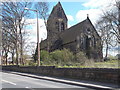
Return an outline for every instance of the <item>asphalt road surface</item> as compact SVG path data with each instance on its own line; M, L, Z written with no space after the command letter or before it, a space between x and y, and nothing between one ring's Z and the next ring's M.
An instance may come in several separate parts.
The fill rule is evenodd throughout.
M29 77L25 76L18 75L9 73L2 72L2 88L75 88L88 89L86 87L82 87L73 85L69 85L69 84L62 83L51 81L45 80L34 78Z

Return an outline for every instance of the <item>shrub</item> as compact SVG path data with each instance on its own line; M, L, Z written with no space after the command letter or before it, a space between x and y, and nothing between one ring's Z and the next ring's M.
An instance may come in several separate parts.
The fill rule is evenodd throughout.
M72 52L71 53L68 49L64 49L62 50L63 56L63 61L68 62L72 62L74 60L74 56Z
M48 51L42 50L41 49L40 56L41 64L44 65L49 65L51 63L51 59Z
M63 58L61 50L56 50L50 53L51 61L54 65L59 64L61 64L63 59Z
M43 50L42 49L40 55L41 55L40 59L41 57L41 65L48 65L63 66L67 66L65 67L69 66L67 67L74 66L82 66L80 65L89 66L93 66L94 65L94 61L93 60L89 60L85 55L83 52L80 52L76 54L76 55L71 52L71 51L67 49L62 49L64 50L56 50L52 52L48 53L50 52Z
M37 66L37 62L36 64L35 62L31 60L27 60L25 65L28 66Z
M79 52L76 54L76 58L75 62L77 66L79 65L90 66L94 66L94 60L90 59L89 60L83 52Z
M61 50L55 50L55 51L50 53L51 58L52 62L53 63L57 65L63 65L61 66L67 65L68 65L68 66L72 64L72 60L74 59L74 56L72 52L71 53L68 49L65 49Z

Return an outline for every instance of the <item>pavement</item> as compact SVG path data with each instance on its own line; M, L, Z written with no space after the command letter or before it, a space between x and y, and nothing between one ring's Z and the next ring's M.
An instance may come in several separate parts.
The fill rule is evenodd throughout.
M85 87L72 85L71 85L63 83L57 82L46 80L34 78L20 75L10 73L2 72L2 88L3 90L7 88L9 90L15 90L13 89L18 90L18 89L23 90L23 89L30 90L36 90L36 88L39 90L48 88L50 89L54 89L54 88L58 90L60 87L60 89L64 89L64 88L68 90L72 88L72 90L74 90L74 88L77 88L79 90L93 90Z
M68 79L64 78L52 77L39 75L24 73L9 71L2 71L4 72L13 74L17 74L18 75L30 77L40 79L52 81L61 83L65 83L66 84L80 86L85 87L97 90L104 90L102 89L107 90L120 90L120 86L113 84L104 83L98 82L86 81L80 80Z

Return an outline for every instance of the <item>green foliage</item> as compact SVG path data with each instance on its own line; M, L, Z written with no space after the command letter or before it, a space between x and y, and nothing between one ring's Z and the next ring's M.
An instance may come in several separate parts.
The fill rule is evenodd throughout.
M100 62L96 62L95 65L96 68L119 68L119 60L108 60L110 61Z
M41 56L41 65L48 66L52 66L50 65L54 66L53 65L60 68L118 68L118 60L114 60L110 59L109 61L99 62L94 62L94 60L92 59L88 59L84 53L82 52L76 53L78 54L73 54L70 50L66 49L62 49L64 50L56 50L52 52L48 53L50 52L43 50L42 49L40 54ZM28 65L38 65L34 62L29 62Z
M68 49L65 49L61 50L55 50L55 51L50 53L50 54L52 60L52 64L53 63L56 65L63 65L61 66L67 65L71 65L72 63L73 58L74 60L74 56L72 52L71 53Z
M93 63L95 62L93 60L89 60L83 52L80 52L76 54L76 61L74 62L78 62L75 64L80 65L86 65L87 66L92 64Z
M58 64L56 65L60 64L61 65L63 59L62 52L60 50L56 50L56 51L50 53L50 56L52 60L52 62L54 65Z
M84 65L88 66L89 65L87 64L92 65L93 61L94 60L89 60L85 55L83 52L80 52L76 54L76 55L71 52L71 51L67 49L62 49L64 50L56 50L52 52L48 53L50 52L43 50L41 50L40 56L41 54L40 59L41 57L40 61L41 59L41 64L43 65L47 65L62 66L67 66L65 67L70 66L79 66Z
M51 64L51 59L48 51L43 50L42 49L40 53L41 57L40 55L41 64L43 65L47 65Z
M70 62L74 61L74 56L72 52L71 53L68 49L64 49L62 50L63 58L63 62Z
M95 63L92 62L91 66L89 62L87 62L87 66L85 63L85 65L81 65L77 64L79 65L69 66L64 65L66 66L58 66L58 68L120 68L119 64L120 62L119 60L109 60L111 61L99 62L93 62Z
M25 66L37 66L37 63L32 60L27 60L25 64Z

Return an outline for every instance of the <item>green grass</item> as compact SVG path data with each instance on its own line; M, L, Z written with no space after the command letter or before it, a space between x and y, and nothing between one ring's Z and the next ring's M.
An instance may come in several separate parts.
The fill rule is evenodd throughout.
M99 62L95 62L93 61L91 62L89 61L85 63L87 64L83 65L79 64L81 63L74 63L72 64L71 62L71 65L66 65L62 66L58 64L56 65L57 64L52 65L54 64L44 65L43 63L43 66L56 66L58 68L120 68L120 60L108 60L110 61ZM28 61L30 62L25 62L27 63L23 66L37 66L37 63L36 63L32 61Z
M109 60L111 61L98 62L93 62L91 66L91 64L89 65L90 64L85 65L75 66L56 66L59 68L120 68L119 64L120 66L120 60Z
M120 65L120 60L108 60L110 61L101 62L97 62L93 65L95 65L95 67L100 68L120 68L119 63Z

